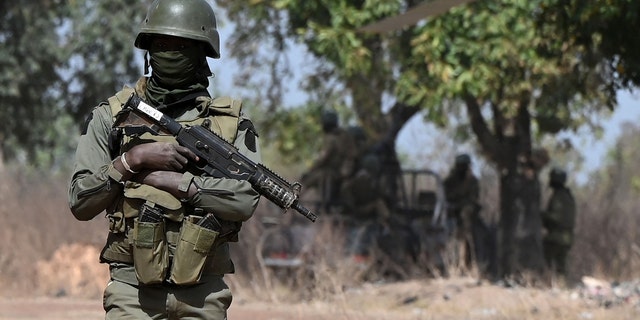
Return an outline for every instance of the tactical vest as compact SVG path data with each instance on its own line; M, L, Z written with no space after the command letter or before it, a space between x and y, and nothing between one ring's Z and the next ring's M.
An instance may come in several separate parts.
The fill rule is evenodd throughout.
M133 243L133 221L138 215L143 205L160 208L166 219L165 235L170 249L175 249L183 220L189 215L194 214L193 210L169 193L151 186L128 181L124 185L124 193L107 211L107 216L109 220L109 233L107 242L101 254L101 261L106 262L119 262L129 264L133 263L132 247ZM183 125L203 125L232 143L236 138L242 105L240 100L235 100L229 97L210 98L202 96L195 99L197 113L187 118L183 116L175 120ZM123 136L119 138L119 144L114 147L118 150L115 154L119 155L139 144L158 141L178 143L172 135L153 135L148 132L136 137ZM210 273L221 274L233 272L233 266L229 258L228 245L224 244L214 249L209 254L214 261L210 261L213 269L209 269ZM125 87L119 92L107 100L114 120L117 113L121 111L125 103L135 90L129 87ZM197 171L192 174L197 175Z

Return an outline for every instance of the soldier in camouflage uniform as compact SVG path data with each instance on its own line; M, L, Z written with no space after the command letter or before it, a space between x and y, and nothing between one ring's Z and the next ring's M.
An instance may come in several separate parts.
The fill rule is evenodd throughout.
M546 231L543 241L544 255L548 266L562 275L566 275L567 269L567 260L568 254L573 242L573 233L576 215L576 209L575 200L571 192L565 185L567 176L565 171L554 167L550 172L549 177L549 185L554 190L548 202L546 210L542 213L543 224Z
M301 183L308 188L314 188L320 191L322 205L325 209L329 209L340 204L340 199L339 194L342 182L351 175L353 174L357 149L353 135L343 128L339 126L338 115L333 111L325 111L322 116L322 128L324 133L322 150L310 168L301 178Z
M469 268L474 258L476 248L473 235L474 225L479 219L479 182L471 170L471 157L467 154L461 154L456 156L454 164L450 172L444 181L444 187L449 216L454 219L456 224L456 239L459 243L461 264Z
M353 153L354 163L354 170L359 170L357 169L361 164L361 163L366 157L369 146L369 142L366 133L362 127L358 126L349 126L346 130L350 135L354 145L355 149Z
M387 189L380 186L380 172L381 168L380 159L375 155L369 154L362 159L360 167L354 175L343 183L341 190L342 204L342 212L347 226L350 231L350 253L360 257L365 257L369 255L371 246L374 245L375 236L381 226L386 225L392 214L385 201L386 196L382 193Z
M150 62L152 72L149 77L141 77L133 88L127 86L94 109L87 120L77 147L74 170L69 189L70 210L77 219L87 221L106 211L110 230L99 260L109 265L111 279L104 292L103 304L107 319L227 319L227 312L232 300L232 294L224 279L225 274L234 272L228 242L235 241L242 222L252 217L260 196L247 181L208 176L192 164L197 160L195 154L178 144L173 136L144 134L133 136L123 135L113 127L115 116L134 92L147 103L184 125L201 125L229 140L246 156L256 163L261 161L257 137L252 124L241 112L241 101L227 97L211 98L207 90L211 73L206 58L219 58L219 36L212 7L204 0L156 0L151 6L135 40L135 46L146 51L145 60ZM196 224L207 213L213 213L222 228L214 230Z

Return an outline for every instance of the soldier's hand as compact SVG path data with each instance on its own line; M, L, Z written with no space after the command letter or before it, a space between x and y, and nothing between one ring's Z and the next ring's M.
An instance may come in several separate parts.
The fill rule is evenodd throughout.
M175 196L177 199L188 198L197 192L196 188L192 183L186 192L178 190L183 174L178 172L170 171L159 171L161 170L151 171L147 170L133 176L132 181L149 185L168 192Z
M198 161L198 157L191 151L188 148L175 144L163 142L153 142L137 145L125 153L126 160L133 171L147 170L183 171L190 160L193 161Z

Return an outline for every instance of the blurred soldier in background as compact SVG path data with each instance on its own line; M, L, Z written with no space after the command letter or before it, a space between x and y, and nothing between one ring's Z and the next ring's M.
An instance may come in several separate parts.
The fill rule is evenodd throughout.
M356 173L342 184L341 193L343 208L343 213L349 232L350 253L356 256L366 258L369 254L370 245L374 245L375 237L381 227L386 225L391 215L390 210L387 206L384 200L386 198L383 193L386 189L380 187L380 176L381 164L379 159L376 155L368 154L361 161L361 165Z
M347 131L351 136L354 144L355 150L353 153L354 155L354 171L357 171L360 164L366 156L369 147L368 143L369 143L367 136L363 128L356 125L347 127Z
M562 275L566 275L567 269L567 257L573 242L573 236L576 214L576 207L575 200L570 190L565 186L567 175L564 170L558 168L554 168L550 171L549 178L549 185L553 190L546 209L542 214L542 220L546 233L543 240L544 256L548 267Z
M454 165L444 181L444 186L449 216L455 220L456 230L455 237L458 242L460 263L468 269L475 258L476 246L473 235L474 225L480 220L479 213L479 182L471 170L471 157L467 154L460 154L455 157Z
M320 192L321 200L321 206L326 210L330 211L332 207L339 205L340 201L339 193L342 182L353 173L357 149L353 136L346 130L340 127L337 113L333 111L325 111L322 116L322 129L324 133L323 142L323 146L317 158L309 169L301 178L301 184L308 189L314 188Z
M523 157L519 165L519 177L517 187L519 191L516 197L516 205L513 212L517 222L514 241L516 253L515 258L514 275L526 275L535 277L528 280L537 279L544 271L544 262L542 242L541 197L542 188L538 176L540 167L531 159ZM519 281L524 281L524 278L513 278Z
M539 179L539 172L549 161L548 152L543 148L533 148L530 154L521 154L517 156L518 165L513 177L508 179L508 186L504 186L511 194L512 206L508 208L509 214L501 217L500 223L502 232L500 242L500 275L506 277L505 280L512 281L524 281L537 280L544 270L544 261L542 245L541 196L541 185Z

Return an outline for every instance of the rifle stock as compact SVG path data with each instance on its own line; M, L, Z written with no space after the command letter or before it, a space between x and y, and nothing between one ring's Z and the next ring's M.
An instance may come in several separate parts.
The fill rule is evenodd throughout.
M317 216L299 203L299 193L302 187L299 183L290 183L263 165L255 162L239 152L236 147L215 133L201 126L184 126L141 100L137 95L132 94L121 111L116 116L114 127L120 128L125 135L137 135L146 132L156 135L166 133L173 135L179 144L189 149L201 159L195 165L201 170L214 177L224 177L247 181L263 196L286 211L292 208L314 223Z

